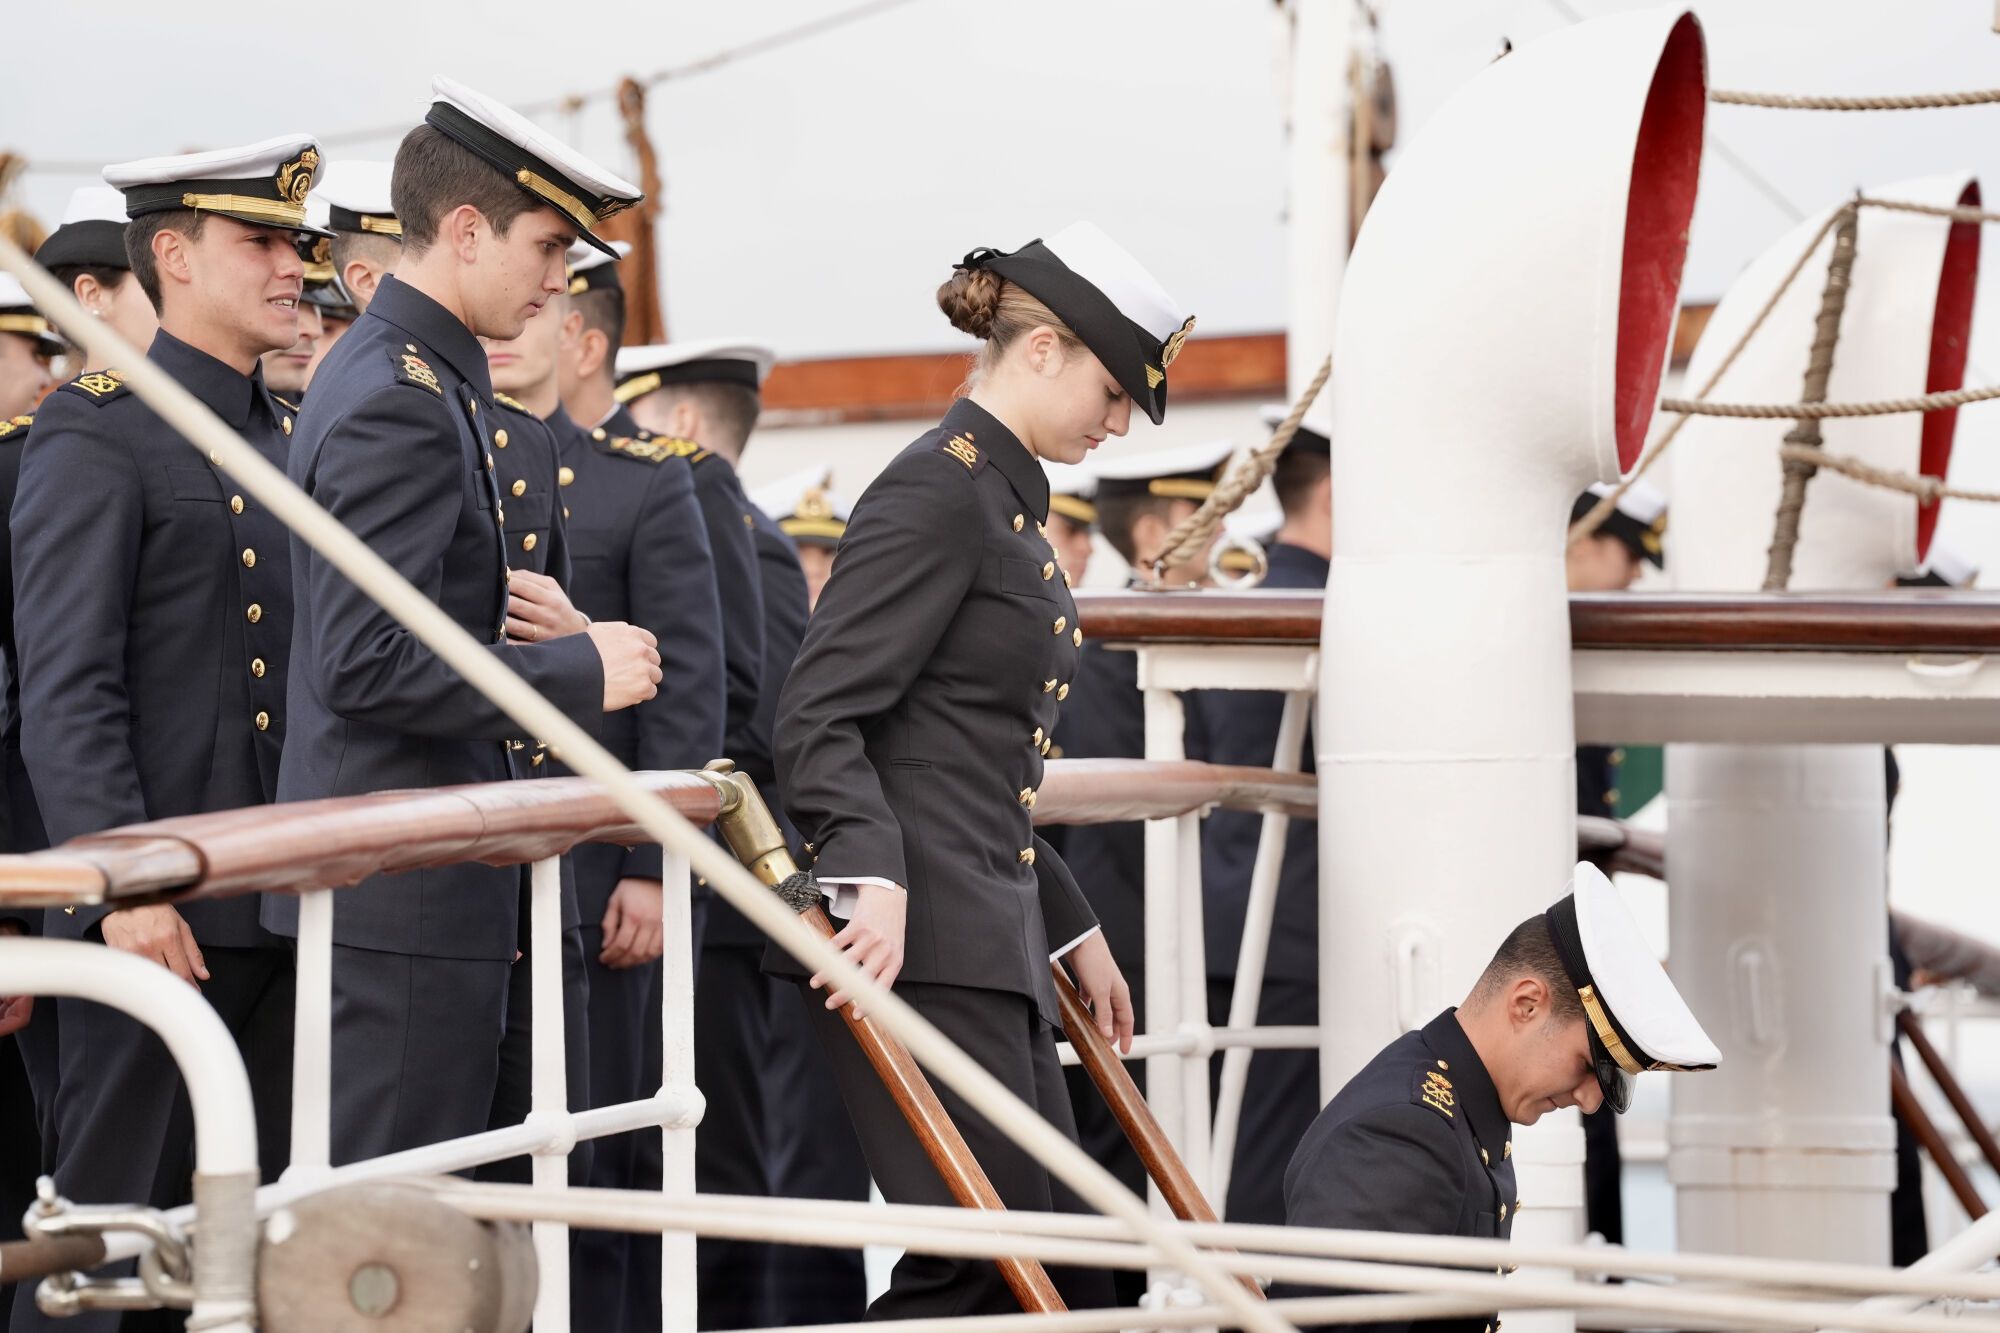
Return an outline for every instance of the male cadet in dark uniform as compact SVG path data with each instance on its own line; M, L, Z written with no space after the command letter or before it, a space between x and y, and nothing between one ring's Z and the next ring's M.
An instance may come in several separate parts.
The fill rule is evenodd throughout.
M1224 1216L1231 1222L1271 1224L1282 1221L1284 1165L1320 1105L1317 1054L1312 1050L1256 1051L1250 1059ZM1286 837L1255 1021L1258 1025L1315 1025L1318 1021L1318 833L1313 821L1292 820ZM1304 422L1276 463L1272 483L1284 516L1267 550L1266 588L1321 590L1326 584L1331 550L1330 411ZM1220 1026L1229 1024L1253 870L1265 818L1256 812L1215 810L1203 823L1202 846L1210 1022ZM1286 696L1276 691L1206 690L1195 695L1189 709L1204 720L1214 763L1268 767L1273 761ZM1313 742L1309 728L1303 748L1303 772L1313 772ZM1263 412L1267 429L1283 418L1286 409L1277 406Z
M809 608L815 604L830 574L851 506L832 489L831 469L823 465L811 467L759 488L749 496L755 511L772 519L794 550L805 580ZM760 555L768 549L783 550L760 540Z
M305 286L301 302L318 317L318 333L313 339L300 387L301 396L309 388L312 376L327 349L358 318L361 308L339 278L332 262L333 235L324 235L301 242L301 254L305 264ZM330 209L323 198L316 194L308 199L309 218L317 227L326 228L330 221Z
M517 337L535 308L564 289L567 246L637 197L634 188L549 138L513 111L443 78L425 121L401 142L392 189L406 249L362 316L321 364L293 446L291 478L555 706L587 725L653 695L660 673L650 633L624 623L595 623L582 633L521 644L511 637L507 573L513 553L494 459L500 433L485 354L475 335ZM374 878L339 893L334 903L332 1151L338 1163L484 1130L495 1096L511 963L518 943L519 868L466 864ZM291 731L279 791L290 800L525 776L533 771L515 724L321 558L300 548ZM267 903L276 930L297 933L295 899Z
M44 846L30 785L18 759L19 712L17 660L13 645L11 576L7 568L5 524L15 489L21 452L33 422L32 411L50 382L49 362L64 347L13 276L0 274L0 602L6 607L0 625L6 662L6 765L0 769L0 852L20 852ZM39 1109L48 1107L53 1090L53 1007L35 1024L33 996L0 996L0 1240L21 1236L20 1218L34 1198L34 1181L46 1168L45 1147L53 1148L53 1134L45 1131ZM39 933L40 912L0 916L0 936ZM0 1285L0 1309L5 1307L7 1288Z
M1504 941L1463 1003L1391 1043L1338 1092L1312 1123L1285 1173L1286 1223L1296 1226L1507 1239L1518 1207L1510 1124L1532 1125L1545 1113L1567 1107L1628 1109L1636 1076L1646 1070L1690 1071L1715 1068L1719 1054L1662 969L1618 892L1594 865L1579 863L1565 896L1545 912L1521 922ZM1493 1316L1425 1322L1424 1328L1495 1329ZM1404 1322L1364 1326L1380 1330L1412 1328ZM1273 1296L1301 1294L1281 1285Z
M686 462L660 446L618 437L594 440L561 410L562 369L583 341L585 318L577 305L588 291L611 293L623 319L616 258L581 244L570 251L567 290L551 299L515 341L487 343L494 377L552 432L559 449L557 493L571 553L570 591L579 607L596 618L627 620L657 635L665 674L657 697L605 721L602 740L613 753L634 770L698 768L721 752L724 700L720 613L709 551ZM578 950L588 975L590 1090L593 1106L632 1102L659 1088L658 1024L646 1024L647 1007L657 1014L662 950L662 853L658 845L589 844L571 854L583 921ZM578 1328L624 1328L659 1320L658 1272L651 1291L627 1293L632 1238L626 1233L578 1232L571 1283L573 1320ZM631 1189L637 1140L660 1135L654 1130L598 1141L588 1184ZM649 1060L644 1044L650 1030L655 1051Z
M108 369L81 375L46 399L23 457L12 517L16 634L21 672L22 753L52 842L146 820L261 804L274 798L283 735L292 596L287 532L211 461L191 449ZM282 463L295 419L265 388L258 357L296 342L302 265L293 244L319 155L313 140L294 134L243 148L113 165L104 178L125 192L127 248L135 277L161 316L148 356L272 462ZM83 1000L55 1000L60 1058L54 1179L61 1194L80 1202L173 1205L187 1198L192 1161L192 1114L166 1046L133 1019ZM260 1166L267 1179L282 1171L287 1146L293 982L291 952L260 926L255 896L183 905L49 913L48 934L103 943L160 963L197 988L236 1037L256 1095ZM30 1291L16 1296L13 1329L44 1327ZM99 1312L60 1326L110 1329L119 1316Z
M1128 587L1147 586L1149 578L1141 574L1163 550L1169 531L1198 508L1233 452L1225 441L1139 454L1092 464L1097 498L1094 515L1108 543L1134 570ZM1104 927L1115 960L1130 986L1139 1031L1145 1023L1145 856L1142 822L1052 827L1046 830ZM1073 705L1064 711L1050 757L1138 759L1145 756L1144 698L1137 684L1137 654L1092 641L1083 643L1073 684ZM1145 1169L1091 1078L1078 1066L1065 1070L1081 1145L1136 1192L1146 1188ZM1206 549L1190 561L1164 571L1165 586L1197 587L1208 575ZM1117 1270L1112 1277L1120 1303L1135 1304L1147 1289L1144 1271ZM1199 713L1189 709L1185 749L1190 758L1205 759L1209 743ZM1047 468L1051 479L1050 515L1056 514L1056 488L1076 468ZM1051 521L1049 539L1061 559L1064 550ZM1064 578L1072 582L1083 572L1064 563ZM1143 1063L1128 1066L1144 1089Z
M1095 501L1097 486L1095 474L1087 463L1073 466L1045 466L1051 483L1050 516L1046 523L1048 539L1057 549L1059 561L1074 587L1083 585L1094 548L1094 536L1099 519Z
M1570 592L1626 591L1639 577L1645 563L1663 569L1663 541L1668 516L1666 495L1643 481L1634 481L1619 498L1616 506L1594 533L1566 549L1566 579ZM1612 1244L1623 1243L1622 1164L1615 1114L1603 1110L1584 1114L1586 1226ZM1577 812L1582 815L1614 819L1619 813L1618 773L1624 756L1620 747L1597 744L1576 746ZM1602 484L1592 486L1574 500L1570 522L1577 522L1613 489Z
M325 163L319 186L309 201L326 207L325 225L333 233L327 256L335 283L351 304L353 313L343 318L334 312L322 310L323 331L309 372L308 380L338 340L365 311L380 283L393 269L401 253L401 224L394 214L390 192L391 166L386 162L345 158Z
M654 442L687 451L708 522L723 598L724 649L732 680L726 754L760 786L778 810L772 744L778 693L803 637L809 609L806 580L791 539L743 494L736 470L761 410L761 387L776 358L769 347L733 338L628 349L618 356L619 396ZM765 936L727 904L714 900L702 941L697 983L696 1069L710 1108L697 1132L697 1185L703 1192L865 1199L867 1184L858 1149L844 1133L826 1133L812 1116L815 1101L836 1095L812 1037L792 1033L793 1064L786 1069L770 1055L779 1025L805 1023L797 997L761 971ZM858 1254L705 1238L698 1245L703 1326L720 1329L859 1316L864 1294ZM738 520L747 531L753 562L757 690L748 717L738 717L734 652L753 633L731 622L747 614L732 605L730 561L724 558ZM777 1171L786 1157L804 1177L781 1182ZM642 1188L657 1185L648 1160L642 1157Z

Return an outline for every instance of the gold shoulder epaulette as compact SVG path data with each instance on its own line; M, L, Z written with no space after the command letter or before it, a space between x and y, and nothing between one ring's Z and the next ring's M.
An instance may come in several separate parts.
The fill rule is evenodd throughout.
M391 360L395 367L398 382L410 384L427 389L433 393L442 396L442 388L435 370L416 352L406 345L405 350L387 349Z
M494 396L495 401L500 405L516 412L528 415L533 415L530 410L517 400L503 393L495 391Z
M1420 1069L1413 1078L1412 1100L1429 1107L1447 1119L1455 1118L1455 1094L1450 1079L1436 1067Z
M61 386L64 391L71 391L101 406L105 403L121 397L128 392L122 372L114 369L87 373Z
M692 463L702 461L712 455L695 441L678 437L655 435L650 437L649 442L656 446L665 450L670 456L687 458Z
M287 409L295 413L301 410L300 404L292 401L274 392L269 395L277 402Z
M970 432L960 432L950 436L939 445L938 452L955 458L975 474L985 466L985 459L976 445Z
M11 436L25 431L32 423L34 419L32 414L16 416L10 419L0 419L0 439L6 439Z

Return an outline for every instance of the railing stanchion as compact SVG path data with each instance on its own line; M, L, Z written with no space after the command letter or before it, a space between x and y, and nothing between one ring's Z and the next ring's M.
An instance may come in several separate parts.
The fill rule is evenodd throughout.
M307 1179L330 1168L331 1010L334 894L330 890L300 894L296 962L291 1147L284 1179Z
M694 942L692 936L690 867L687 859L667 851L663 861L662 1064L663 1088L679 1094L690 1094L695 1086L694 1035ZM696 1237L689 1232L666 1232L661 1237L662 1333L695 1333L697 1312ZM698 1113L678 1126L662 1128L662 1194L670 1201L691 1200L695 1194L695 1125L700 1117Z
M1175 818L1147 820L1144 831L1145 864L1144 883L1145 1032L1176 1032L1183 1018L1178 918L1179 879L1175 863L1179 850L1178 824ZM1187 1118L1180 1080L1181 1056L1172 1053L1149 1056L1146 1062L1147 1094L1163 1132L1188 1161ZM1144 694L1146 760L1170 761L1184 759L1184 712L1179 696L1169 689L1147 689ZM1174 1276L1172 1270L1155 1268L1148 1278L1153 1295L1161 1295ZM1149 1182L1148 1197L1155 1214L1171 1216L1158 1187ZM1146 664L1141 653L1141 675Z
M565 1015L562 964L561 873L558 857L546 857L532 863L530 883L530 932L529 955L532 1026L529 1122L551 1131L568 1125ZM538 1220L533 1223L533 1239L539 1273L535 1317L537 1333L568 1333L570 1308L569 1228L564 1223ZM574 1134L565 1130L532 1155L532 1186L537 1192L562 1190L568 1186L568 1156L574 1147Z

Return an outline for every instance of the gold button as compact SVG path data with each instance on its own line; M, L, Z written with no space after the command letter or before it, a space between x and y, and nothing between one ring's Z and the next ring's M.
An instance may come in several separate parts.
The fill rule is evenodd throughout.
M219 451L211 451L208 456L209 460L211 464L220 465L220 455Z
M245 548L241 554L241 561L246 568L254 568L257 560L256 554L253 548Z
M575 477L574 471L570 467L564 466L559 469L559 485L566 486L573 484Z
M1606 791L1604 795L1604 800L1607 805L1614 806L1618 805L1620 800L1620 791L1616 788L1611 788Z
M476 399L467 401L468 410L469 414L476 416L478 409L478 401Z
M1018 803L1025 807L1032 807L1035 799L1035 792L1033 788L1022 788L1018 794Z
M257 730L264 731L268 730L270 723L270 718L268 713L260 710L256 715L254 721Z
M1052 737L1042 740L1040 747L1040 754L1045 757L1049 755L1053 744Z
M523 551L532 551L537 546L537 535L531 532L523 537L522 544Z
M1444 1070L1449 1070L1449 1065L1445 1060L1440 1059L1436 1062L1439 1069Z
M1031 741L1031 746L1039 746L1042 742L1044 738L1044 732L1042 728L1036 727L1033 733Z
M250 669L253 676L260 679L266 675L267 669L266 664L262 658L253 658Z
M545 752L538 752L531 757L531 766L537 766L541 765L546 757Z
M508 742L508 748L513 751L520 751L525 750L526 744L525 740L515 739Z
M607 431L601 426L594 429L591 433L593 440L602 441L607 438Z
M564 506L562 512L566 521L571 517L571 512L568 506Z
M284 434L288 436L291 435L293 426L292 419L288 414L282 418L281 425Z
M1511 1157L1512 1146L1511 1141L1506 1141L1503 1146L1503 1160Z
M1066 682L1058 688L1057 697L1059 701L1066 700L1070 691L1070 687Z
M1012 527L1014 531L1019 532L1023 530L1025 523L1024 515L1017 513L1012 520Z
M513 484L511 488L511 493L517 497L524 495L527 489L525 480L521 479L517 479Z
M504 527L504 507L500 506L496 506L496 522L498 526Z
M246 616L249 622L253 624L260 622L263 615L261 605L252 602L246 609Z
M1052 632L1057 635L1061 635L1067 626L1067 619L1063 616L1059 616L1054 623Z
M1072 638L1073 646L1079 648L1083 641L1083 633L1079 627L1073 631Z
M1063 573L1063 580L1066 587L1074 587L1070 576L1065 569Z
M1504 1203L1500 1205L1498 1216L1499 1220L1504 1222L1508 1216L1509 1210L1508 1206Z
M239 515L244 512L245 504L243 497L240 495L235 495L230 498L229 505L232 513Z
M406 343L406 351L413 353L418 352L418 347L413 343Z
M509 436L507 431L503 428L495 432L494 441L497 447L505 449L509 442Z
M1035 848L1029 847L1020 850L1017 857L1019 864L1034 865L1036 858Z
M1037 522L1036 526L1038 534L1046 537L1048 533L1044 522Z
M489 452L485 457L485 465L488 471L494 470L495 463L492 455Z
M1612 750L1608 758L1612 764L1622 764L1625 760L1625 750L1621 747Z
M1055 692L1058 682L1052 678L1043 683L1042 688L1042 692L1047 693Z
M1490 1165L1490 1158L1488 1152L1485 1148L1481 1147L1479 1151L1483 1165Z
M1053 560L1044 564L1042 571L1042 577L1044 581L1048 581L1052 579L1055 571L1055 565Z

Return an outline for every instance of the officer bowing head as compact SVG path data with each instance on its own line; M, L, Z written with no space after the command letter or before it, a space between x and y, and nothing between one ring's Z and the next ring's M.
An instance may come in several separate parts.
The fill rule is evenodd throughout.
M639 201L640 190L551 137L511 109L452 80L439 77L425 122L405 136L396 154L391 183L393 211L404 231L399 271L441 300L475 335L512 340L550 298L567 291L567 249L579 238L600 249L610 249L593 228Z
M304 265L295 246L297 234L318 234L306 219L305 201L321 158L315 141L303 135L283 135L240 148L122 163L105 168L104 180L123 192L128 217L123 240L133 275L170 332L246 375L264 352L292 346L298 340Z
M1715 1068L1720 1055L1657 961L1617 890L1595 865L1578 863L1568 893L1544 913L1521 924L1501 946L1458 1016L1486 1066L1511 1122L1531 1125L1544 1113L1574 1105L1593 1112L1602 1103L1621 1113L1630 1108L1636 1075L1649 1070L1689 1071Z

